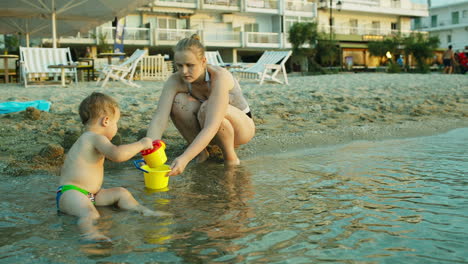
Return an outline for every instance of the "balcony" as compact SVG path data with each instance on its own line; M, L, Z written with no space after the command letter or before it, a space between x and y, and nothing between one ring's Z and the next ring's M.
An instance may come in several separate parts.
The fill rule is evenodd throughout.
M135 45L150 45L150 29L148 28L126 27L124 29L124 44ZM102 34L106 34L107 38L106 38L108 43L113 43L114 41L114 37L115 27L102 27L97 30Z
M160 46L175 45L181 39L188 37L196 33L199 34L197 30L187 29L153 29L154 38L154 40L152 44L154 46L162 45Z
M208 9L226 11L231 11L229 12L236 11L240 11L240 0L202 0L203 2L203 9Z
M439 20L437 21L437 25L435 27L431 25L430 21L426 20L427 21L421 21L421 28L423 28L429 31L436 31L443 30L460 28L464 28L468 26L468 18L464 18L462 17L457 20L459 21L454 21L451 19Z
M173 7L184 8L197 8L197 6L198 0L155 0L152 5L155 6Z
M275 33L255 32L244 32L245 37L244 38L245 41L244 44L245 47L266 48L281 48L282 44L281 43L280 33Z
M284 10L285 8L285 15L293 16L312 17L317 17L316 3L313 3L295 0L286 0Z
M404 36L410 35L412 33L426 33L424 32L415 31L409 30L397 30L377 28L369 26L356 27L344 26L334 26L332 29L334 34L335 34L337 39L342 40L365 40L363 41L372 40L377 40L382 39L386 36L393 36L398 34L402 34ZM319 28L320 31L329 34L330 30L329 26L323 26Z
M245 1L246 7L246 12L262 13L275 14L279 14L280 12L279 6L277 0L247 0L249 1Z
M218 47L241 47L242 43L242 41L241 32L233 32L213 31L203 31L203 38L202 38L205 46Z
M342 2L341 11L351 11L372 13L381 14L386 14L402 16L420 17L424 17L428 16L428 6L425 4L418 4L407 1L403 2L397 1L368 0L347 0Z

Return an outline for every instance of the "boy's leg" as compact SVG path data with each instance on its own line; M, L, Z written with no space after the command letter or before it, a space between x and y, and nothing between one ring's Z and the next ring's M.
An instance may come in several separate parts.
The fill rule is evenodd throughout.
M95 196L96 206L105 206L112 205L116 204L119 208L126 210L130 210L137 211L147 216L165 216L170 214L162 212L153 211L139 204L128 190L122 187L118 187L114 188L106 189L101 189Z
M59 210L64 213L78 217L78 225L81 231L84 235L86 239L103 241L102 240L110 241L110 239L99 232L94 223L100 216L99 213L91 202L88 197L79 192L75 190L69 190L64 192L60 198L59 205Z

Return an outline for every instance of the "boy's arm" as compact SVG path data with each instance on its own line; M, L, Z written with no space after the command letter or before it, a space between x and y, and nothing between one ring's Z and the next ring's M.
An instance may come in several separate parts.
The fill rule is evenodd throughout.
M111 143L109 139L104 136L98 135L93 139L95 148L107 158L115 162L121 162L126 161L133 157L139 152L146 149L150 149L153 147L151 138L146 137L134 143L117 146Z

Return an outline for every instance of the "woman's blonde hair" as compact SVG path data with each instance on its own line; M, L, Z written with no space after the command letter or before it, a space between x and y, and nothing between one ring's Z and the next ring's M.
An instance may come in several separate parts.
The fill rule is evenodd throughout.
M114 115L117 109L119 109L118 103L111 97L105 94L97 92L93 92L93 93L84 99L81 103L79 107L79 113L82 123L86 125L89 121L104 115Z
M193 35L187 38L181 39L176 45L174 49L174 52L184 51L189 50L193 52L199 59L202 59L205 55L205 48L201 42L200 36L197 34L193 34Z

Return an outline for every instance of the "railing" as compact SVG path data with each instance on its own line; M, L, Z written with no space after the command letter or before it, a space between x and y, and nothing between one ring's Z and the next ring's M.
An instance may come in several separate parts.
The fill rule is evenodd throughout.
M290 0L285 2L285 9L288 11L300 12L304 12L311 13L315 11L315 3L314 3L299 1Z
M240 44L241 37L241 33L239 32L229 32L217 31L211 32L204 31L203 34L203 41L208 42L221 42L219 43L228 42L239 42Z
M279 38L280 33L272 33L254 32L246 32L247 36L246 41L247 39L247 43L252 44L279 44L280 42L280 36Z
M273 9L277 9L278 7L278 1L276 0L250 0L246 1L246 6L249 8L260 8Z
M203 0L203 2L205 5L209 5L226 6L240 6L239 0Z
M183 29L156 29L154 30L154 34L156 38L156 42L159 41L177 41L183 38L189 37L193 34L197 33L197 30Z
M193 4L197 3L198 0L157 0L153 2L157 5L159 2L168 3L182 3Z
M150 29L148 28L131 28L125 27L124 32L124 40L149 40L150 34Z
M408 35L412 33L418 32L419 31L405 30L397 30L377 28L367 27L361 27L339 26L333 26L332 29L333 33L337 34L352 35L382 35L380 36L395 35L399 33L400 33L404 35ZM327 33L331 32L329 26L322 26L321 28L320 26L320 31Z
M124 27L124 41L133 40L144 40L148 41L150 38L150 29L148 28ZM115 27L101 27L99 31L98 32L103 35L106 35L106 40L109 41L114 42Z

